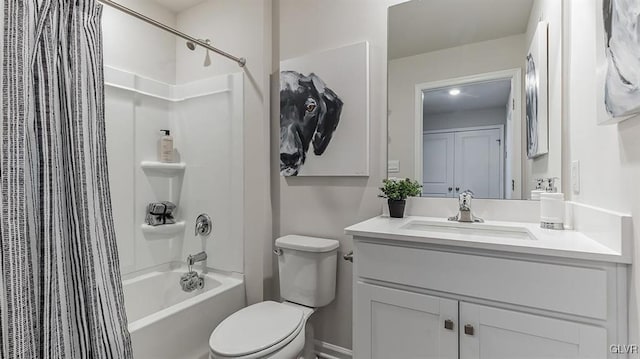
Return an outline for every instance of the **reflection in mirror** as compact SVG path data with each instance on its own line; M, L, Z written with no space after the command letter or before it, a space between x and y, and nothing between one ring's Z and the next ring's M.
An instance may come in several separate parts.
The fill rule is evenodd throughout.
M514 158L514 129L512 124L520 120L514 120L512 86L513 78L501 78L476 81L422 90L422 119L423 123L422 150L423 195L433 197L453 197L470 188L476 197L496 199L511 198L513 191L507 190L519 177L520 165L506 159ZM519 76L516 70L512 75Z
M536 184L535 178L560 177L561 173L561 96L561 0L413 0L389 7L388 50L388 135L388 177L413 177L423 184L423 197L456 197L465 190L471 190L476 198L507 199L528 199ZM531 158L527 157L526 119L523 76L525 61L539 23L548 24L548 122L549 133L539 134L549 138L549 152Z

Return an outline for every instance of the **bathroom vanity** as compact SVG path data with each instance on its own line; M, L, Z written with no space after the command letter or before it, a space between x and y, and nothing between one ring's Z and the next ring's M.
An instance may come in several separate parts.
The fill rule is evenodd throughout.
M580 232L542 229L535 223L502 222L488 220L484 223L465 223L449 222L445 218L411 217L396 219L380 216L347 228L346 233L354 237L354 358L560 358L621 358L618 354L610 353L610 345L627 342L627 267L630 260L626 255Z

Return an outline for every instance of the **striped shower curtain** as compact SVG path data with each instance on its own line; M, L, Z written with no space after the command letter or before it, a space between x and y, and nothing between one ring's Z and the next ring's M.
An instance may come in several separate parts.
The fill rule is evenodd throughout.
M111 208L105 142L104 105L102 62L101 7L95 0L2 0L1 9L2 72L0 78L2 122L0 128L0 359L70 358L121 359L133 358L125 313Z

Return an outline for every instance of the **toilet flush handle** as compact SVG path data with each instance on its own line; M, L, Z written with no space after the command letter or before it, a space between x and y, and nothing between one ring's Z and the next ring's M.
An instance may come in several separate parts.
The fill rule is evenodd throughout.
M353 263L354 258L353 251L348 252L348 253L343 255L343 259L345 260Z
M274 255L281 256L283 253L282 249L277 247L273 250Z

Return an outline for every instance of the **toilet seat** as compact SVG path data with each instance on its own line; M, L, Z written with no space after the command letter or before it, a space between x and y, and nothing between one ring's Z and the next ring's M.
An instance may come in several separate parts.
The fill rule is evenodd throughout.
M303 329L306 321L303 311L290 305L269 301L265 301L247 307L231 315L218 325L211 335L209 345L212 353L215 357L228 358L261 358L279 350L295 339Z

